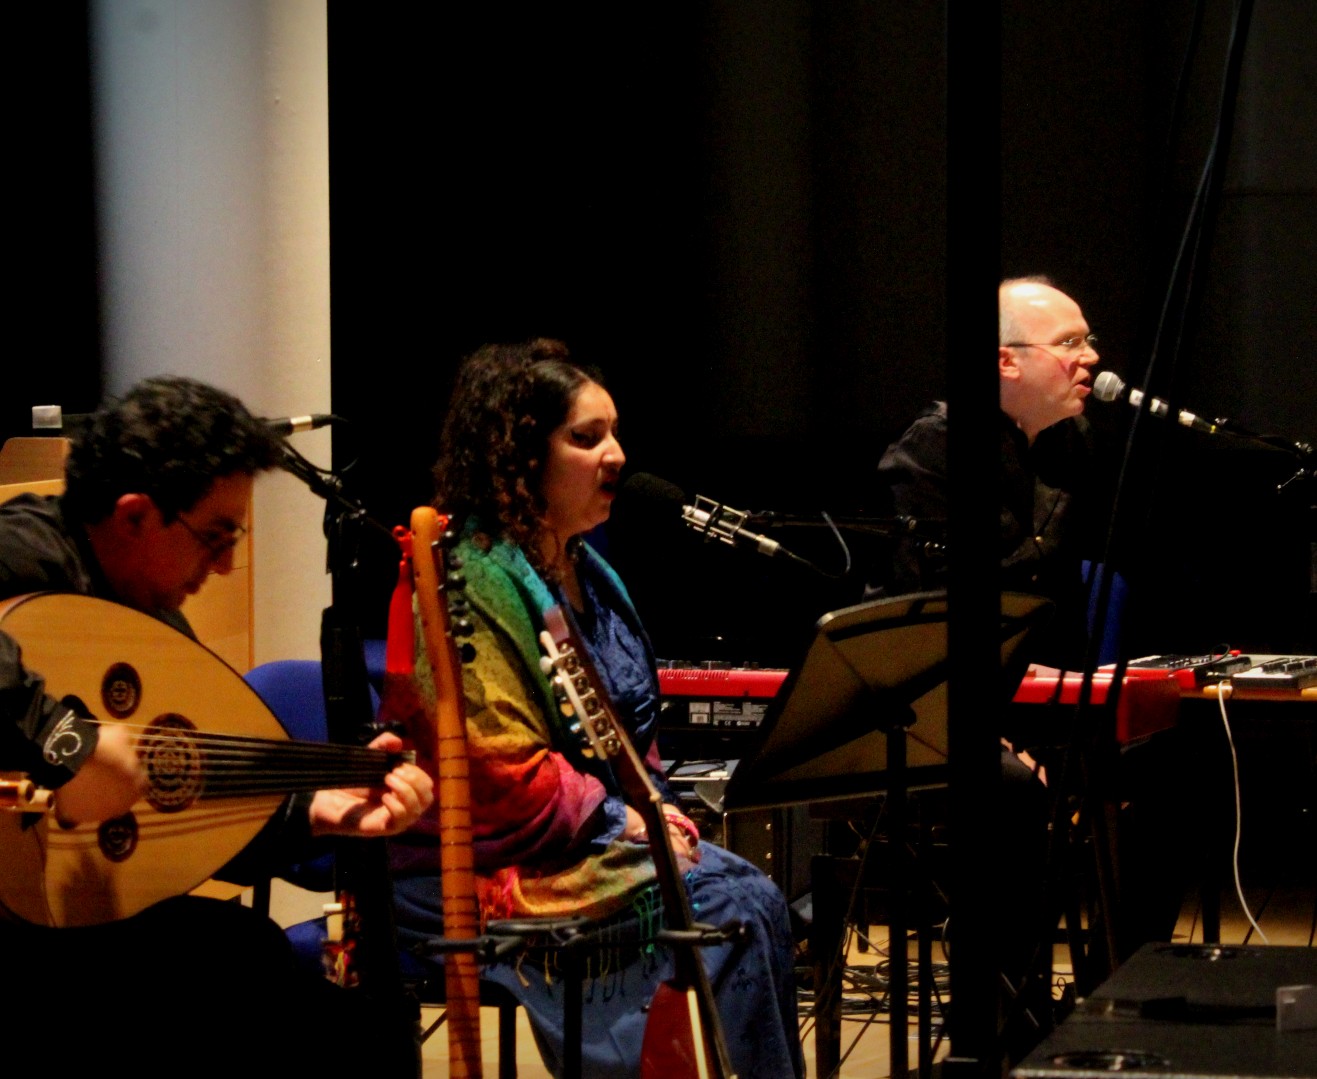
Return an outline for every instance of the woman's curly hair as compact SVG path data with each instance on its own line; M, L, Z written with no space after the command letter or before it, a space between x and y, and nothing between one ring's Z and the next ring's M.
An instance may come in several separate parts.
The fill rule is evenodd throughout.
M603 384L598 372L570 361L567 346L554 339L540 338L519 344L488 344L466 358L458 372L441 437L440 456L434 470L437 493L434 506L452 517L459 526L473 519L484 542L502 538L520 547L537 569L544 570L539 553L546 511L540 488L550 434L564 422L579 389L588 383Z

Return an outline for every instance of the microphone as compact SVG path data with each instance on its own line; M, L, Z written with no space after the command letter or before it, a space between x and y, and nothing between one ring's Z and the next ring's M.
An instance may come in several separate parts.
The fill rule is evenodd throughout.
M1206 420L1187 410L1175 410L1161 398L1149 397L1148 402L1148 411L1159 418L1170 419L1185 427L1210 433L1224 432L1229 421L1218 418L1214 421ZM1103 371L1097 375L1093 385L1093 394L1099 401L1110 402L1124 397L1132 407L1139 407L1145 396L1140 389L1128 387L1113 371Z
M798 561L804 561L782 547L777 541L744 528L747 512L735 510L698 494L692 504L688 502L683 491L674 484L651 474L635 473L624 482L620 493L630 498L638 497L654 504L661 504L681 513L682 520L687 526L709 538L716 539L729 545L751 548L768 557L782 555Z
M338 421L340 417L330 414L312 414L283 418L266 418L262 420L272 433L280 437L286 437L292 434L318 429L332 424Z

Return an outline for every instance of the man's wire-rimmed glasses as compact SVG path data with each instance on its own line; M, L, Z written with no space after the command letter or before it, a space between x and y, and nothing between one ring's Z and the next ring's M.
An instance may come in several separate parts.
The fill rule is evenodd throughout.
M1027 347L1048 349L1058 348L1068 352L1077 352L1086 348L1096 351L1097 335L1089 334L1085 336L1070 337L1058 342L1047 343L1009 342L1002 347Z
M208 553L213 560L218 561L235 549L248 530L243 526L239 525L223 531L217 529L209 530L203 533L190 524L182 514L178 514L175 519L187 530Z

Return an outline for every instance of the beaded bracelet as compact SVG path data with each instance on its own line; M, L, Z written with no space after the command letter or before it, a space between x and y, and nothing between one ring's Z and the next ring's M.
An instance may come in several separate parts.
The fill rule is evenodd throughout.
M698 845L700 838L698 828L689 818L673 807L665 805L663 810L667 824L675 827L687 837L691 846Z

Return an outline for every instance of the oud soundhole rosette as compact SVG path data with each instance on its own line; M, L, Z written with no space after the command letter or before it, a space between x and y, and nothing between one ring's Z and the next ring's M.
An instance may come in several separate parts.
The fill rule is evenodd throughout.
M114 863L123 863L135 852L139 837L138 823L135 815L130 812L121 816L103 822L98 826L97 835L98 848L107 860Z
M141 678L133 666L125 662L118 662L109 667L102 679L101 692L102 703L106 711L115 718L121 720L128 718L137 708L141 700L142 688Z
M195 737L195 727L188 719L175 713L167 713L155 718L138 740L138 753L148 776L149 786L146 799L160 813L178 812L191 806L200 795L204 784L202 770L203 756Z

